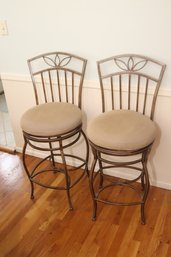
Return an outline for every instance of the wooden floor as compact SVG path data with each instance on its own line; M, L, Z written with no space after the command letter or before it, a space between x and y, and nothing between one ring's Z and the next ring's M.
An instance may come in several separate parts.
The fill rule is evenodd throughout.
M69 211L65 192L46 189L36 185L35 200L30 200L30 184L24 172L21 160L19 155L12 155L5 153L0 153L0 257L67 257L167 257L171 257L171 191L153 187L151 188L146 208L147 225L141 225L140 220L140 213L139 206L129 207L122 207L99 204L98 209L97 221L93 222L91 218L92 204L89 191L87 178L85 178L76 186L72 190L72 199L74 207L74 211ZM33 166L36 161L36 157L28 157L29 167ZM130 191L130 194L122 195L125 199L134 197ZM55 183L62 183L63 177L58 176ZM123 194L122 189L116 194ZM54 183L51 178L47 182Z

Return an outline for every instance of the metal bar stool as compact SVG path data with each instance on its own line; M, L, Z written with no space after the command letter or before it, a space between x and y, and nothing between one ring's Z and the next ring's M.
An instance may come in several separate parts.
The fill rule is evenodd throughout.
M153 119L157 95L165 69L165 65L155 60L144 56L132 54L126 54L111 57L97 62L99 76L101 89L102 101L102 114L94 119L88 124L87 133L88 139L91 146L94 157L91 169L90 182L90 186L93 202L93 219L96 219L97 202L123 206L141 205L141 223L145 224L145 219L144 208L150 188L149 176L147 168L148 157L154 141L157 135L157 126ZM125 201L119 198L114 194L107 197L104 193L109 187L121 188L125 190L129 189L133 190L137 193L136 200ZM114 178L113 173L109 172L112 168L120 172L124 172L125 178ZM133 180L126 177L127 171L132 171ZM138 181L142 182L140 184L136 183ZM94 171L97 166L97 172Z
M89 176L88 169L88 165L89 149L88 142L82 127L82 113L81 109L82 91L84 77L87 60L72 54L61 52L52 52L37 56L28 60L28 64L33 84L36 101L36 105L25 112L21 119L21 126L24 138L23 155L23 164L31 185L31 198L34 199L34 183L46 188L66 191L70 210L73 209L70 193L70 189L78 183L85 173ZM45 157L39 160L37 164L29 170L26 155L26 150L27 146L45 153ZM42 177L50 173L56 175L60 174L64 176L65 182L63 186L58 185L48 184L44 181ZM85 156L83 157L73 153L73 146L80 144L81 141L85 147ZM63 166L62 168L58 165L59 159ZM72 161L76 163L73 167L70 163ZM49 161L48 167L45 167L47 162ZM78 174L73 176L73 173Z

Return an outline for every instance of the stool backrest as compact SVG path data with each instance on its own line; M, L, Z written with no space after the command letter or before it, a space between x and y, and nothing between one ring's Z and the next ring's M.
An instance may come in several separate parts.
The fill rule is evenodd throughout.
M81 109L82 91L83 83L86 66L87 60L78 56L69 53L59 52L52 52L39 55L27 60L33 84L36 102L37 105L42 103L53 102L66 102L78 105Z
M165 65L153 59L149 58L145 56L133 54L123 54L104 59L97 62L99 79L100 81L102 100L102 112L109 111L107 110L122 109L133 110L148 115L152 119L153 119L156 100L158 92L165 69Z

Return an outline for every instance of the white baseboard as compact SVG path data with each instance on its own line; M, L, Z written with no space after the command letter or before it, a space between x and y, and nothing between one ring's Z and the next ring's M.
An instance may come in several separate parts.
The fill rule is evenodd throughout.
M130 180L135 178L132 174L128 173L125 176L125 172L122 172L115 169L116 170L106 170L106 174L113 176L122 178L126 179L130 179ZM152 180L154 181L150 181L150 184L153 186L165 189L171 190L171 185L170 183L166 183L161 181L156 181ZM29 155L34 156L40 158L44 158L46 156L45 153L36 151L34 150L29 149L25 152ZM21 153L22 152L22 148L17 146L16 151ZM69 161L68 162L69 165L73 165L74 164ZM80 165L77 163L76 161L76 165ZM90 170L90 166L89 164L89 168ZM60 163L60 160L59 161Z

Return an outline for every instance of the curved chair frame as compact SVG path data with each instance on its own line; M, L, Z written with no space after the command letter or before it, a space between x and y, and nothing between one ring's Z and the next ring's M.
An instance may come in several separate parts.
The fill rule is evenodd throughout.
M90 187L93 203L93 214L92 219L96 220L97 202L107 203L107 204L123 206L140 205L141 207L141 223L146 224L144 209L150 187L149 176L147 166L148 156L150 152L153 142L145 147L131 151L127 150L119 150L100 147L89 140L94 157L91 168L90 183ZM104 81L106 78L109 79L109 88L111 91L111 105L113 110L115 109L114 94L114 76L118 76L118 92L119 100L118 109L123 109L134 110L140 113L140 102L139 104L141 89L141 77L146 78L145 84L144 99L141 108L144 115L147 108L148 89L149 81L152 80L156 83L151 102L149 114L151 121L153 118L157 95L165 69L165 65L157 61L144 56L132 54L127 54L125 55L119 55L99 61L97 63L101 89L102 101L102 112L106 112L105 91L105 87L106 85ZM107 188L111 186L118 186L116 185L128 187L135 191L139 196L139 200L134 202L127 202L109 201L102 198L100 194ZM119 167L135 170L140 173L133 180L123 179L114 180L111 176L105 174L105 170ZM142 70L150 62L151 62L159 67L159 73L157 78L145 74ZM119 70L107 74L102 74L102 70L101 65L112 61ZM124 75L128 76L127 107L123 107L123 90L125 90L122 81ZM136 97L136 101L134 101L134 108L131 108L132 87L131 83L132 75L138 76L137 85L134 85L133 92ZM109 160L108 156L126 158L134 156L134 159L125 161ZM138 190L134 183L140 180L141 186ZM95 189L96 180L99 175L99 181L98 188ZM95 172L97 162L99 166L98 170ZM104 185L104 178L107 183L108 184ZM137 165L141 163L141 167Z
M41 136L33 135L23 131L24 142L23 151L23 164L31 185L31 199L34 199L34 183L46 188L60 190L65 190L67 193L69 208L73 210L70 193L70 189L77 184L86 173L89 177L88 167L89 149L88 141L85 134L82 129L82 123L80 125L65 133L52 136ZM65 102L74 104L81 108L81 103L82 89L86 65L87 61L80 57L62 52L53 52L40 55L28 60L28 64L34 88L36 103L38 105L42 103L55 102ZM40 174L49 172L65 174L65 186L55 186L46 184L37 179ZM26 150L28 145L32 148L41 151L50 153L46 157L42 159L31 169L28 168L26 157ZM72 154L63 153L65 149L77 143L82 137L84 138L86 149L86 154L85 158L80 157ZM67 162L67 158L71 158L79 161L78 167L68 167ZM33 69L33 65L34 61L41 61L43 62L43 68L35 71ZM77 71L78 67L75 68L67 67L74 58L79 63L80 71ZM70 174L77 170L81 173L72 182ZM55 157L61 157L63 168L59 168L55 160ZM41 165L48 160L51 162L51 168L41 168ZM75 81L79 89L77 97L74 91L75 87ZM55 89L58 88L58 94L55 95ZM54 71L56 75L55 82L54 81ZM70 78L67 77L68 73L70 74ZM76 82L75 76L77 76L77 80ZM70 95L68 94L70 89ZM64 91L62 95L62 90Z

